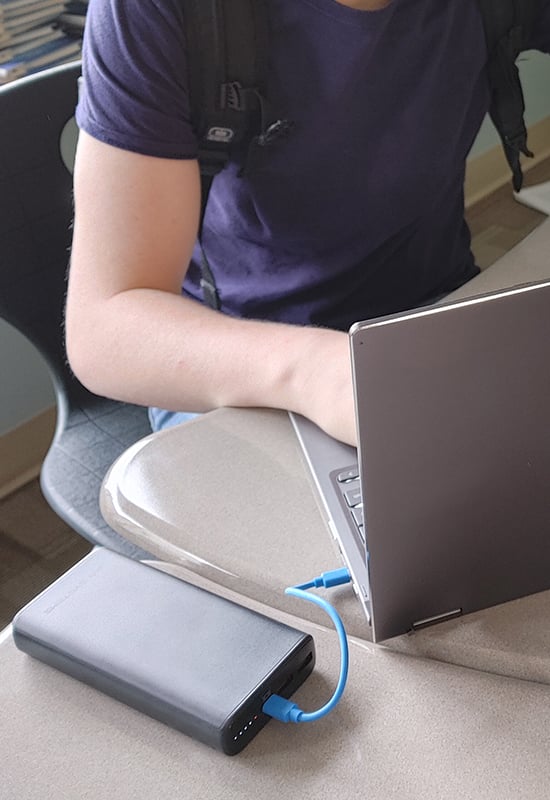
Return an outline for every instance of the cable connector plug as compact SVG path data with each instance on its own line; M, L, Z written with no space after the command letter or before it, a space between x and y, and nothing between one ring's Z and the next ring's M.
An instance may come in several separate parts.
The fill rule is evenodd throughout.
M345 567L325 572L306 583L297 585L295 588L301 589L303 590L311 588L332 588L332 587L348 583L351 581L351 575L348 569Z
M274 694L267 699L262 708L262 712L282 722L300 722L301 718L304 713L295 703L278 695Z

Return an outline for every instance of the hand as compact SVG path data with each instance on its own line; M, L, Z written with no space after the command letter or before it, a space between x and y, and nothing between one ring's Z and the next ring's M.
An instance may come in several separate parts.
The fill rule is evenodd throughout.
M353 446L357 446L357 435L356 431L349 338L345 333L323 329L311 329L310 345L303 352L299 370L297 411L310 419L330 435L337 439Z

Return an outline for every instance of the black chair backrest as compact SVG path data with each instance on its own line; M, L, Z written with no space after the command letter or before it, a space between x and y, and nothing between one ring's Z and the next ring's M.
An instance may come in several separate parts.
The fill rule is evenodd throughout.
M77 102L80 62L74 62L43 71L0 88L0 316L25 336L45 359L55 386L58 415L55 435L41 470L41 486L45 497L54 510L72 527L95 544L104 545L135 558L144 558L150 555L108 527L100 512L98 501L102 479L109 466L129 445L150 432L146 409L102 398L89 392L74 376L67 363L64 344L63 323L73 210L71 148L76 142L76 130L73 119ZM67 150L62 146L68 140Z
M65 286L71 236L72 204L72 176L61 155L60 136L68 121L73 118L77 99L77 80L80 73L80 63L74 62L19 80L0 88L0 315L28 338L47 361L58 393L80 392L80 386L67 367L62 332Z

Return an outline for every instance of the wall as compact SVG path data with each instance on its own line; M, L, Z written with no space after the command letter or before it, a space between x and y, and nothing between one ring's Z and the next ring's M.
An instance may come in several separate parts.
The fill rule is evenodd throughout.
M526 105L526 121L528 126L532 125L550 115L550 57L538 52L532 51L522 55L519 65ZM494 147L500 141L490 120L487 117L471 150L470 159L478 156Z
M44 362L27 340L8 324L0 320L0 386L0 436L20 424L30 419L54 403L54 393Z

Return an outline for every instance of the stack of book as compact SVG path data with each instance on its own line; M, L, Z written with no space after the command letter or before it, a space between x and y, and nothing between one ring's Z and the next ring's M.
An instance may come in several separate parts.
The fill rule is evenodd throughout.
M89 0L71 0L65 3L65 9L58 19L58 25L66 34L75 38L82 38L87 9Z
M71 36L57 23L66 8L66 3L59 0L0 0L0 85L48 67L74 60L80 56L81 46L80 38Z

